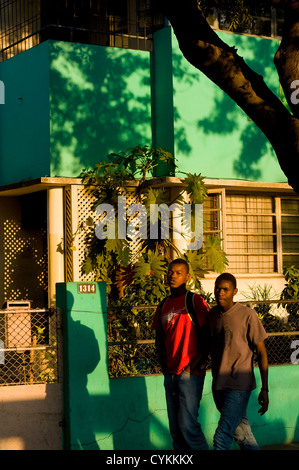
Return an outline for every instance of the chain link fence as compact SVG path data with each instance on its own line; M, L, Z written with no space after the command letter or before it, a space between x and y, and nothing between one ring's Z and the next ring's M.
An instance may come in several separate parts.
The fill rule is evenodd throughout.
M7 302L6 308L0 310L0 386L11 385L19 385L45 383L53 383L58 382L59 378L58 369L58 344L57 340L59 325L59 319L56 310L40 309L32 309L29 302L14 302Z
M280 301L276 301L248 301L244 303L250 307L255 309L269 337L265 341L268 357L269 365L279 365L292 363L291 355L292 356L294 342L299 340L299 304L297 300Z
M142 375L160 374L161 370L155 348L155 332L151 329L151 325L156 306L141 306L132 308L128 307L108 308L108 343L109 377L124 377ZM276 300L263 302L251 301L241 302L255 309L268 335L265 343L268 355L269 365L280 365L293 363L291 358L294 346L299 350L299 301L281 301Z
M109 377L119 377L155 374L161 373L161 370L155 347L155 332L151 329L151 325L156 306L142 306L133 308L127 307L108 308L108 345Z
M14 301L7 304L0 312L0 386L60 382L59 365L60 367L58 340L60 329L60 316L56 310L40 309L32 309L29 304ZM108 342L109 376L114 377L142 376L162 373L155 348L155 332L151 328L152 321L156 306L143 306L133 307L108 308ZM269 301L265 302L247 301L245 304L255 309L267 332L268 336L265 342L270 365L277 365L298 363L299 357L299 301Z

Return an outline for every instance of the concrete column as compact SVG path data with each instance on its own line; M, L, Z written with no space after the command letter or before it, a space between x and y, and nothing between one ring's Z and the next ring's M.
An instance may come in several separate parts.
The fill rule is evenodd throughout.
M181 210L176 209L173 214L173 230L178 234L180 233L181 229L182 215ZM173 243L176 248L180 250L181 254L185 252L187 248L186 234L184 233L179 237L181 238L175 238L173 239ZM182 196L181 194L182 190L184 188L175 186L176 187L172 187L170 193L171 197L171 201L175 201L175 198L181 196L186 202L186 195L185 191ZM173 249L173 258L177 258L178 257L175 251Z
M105 426L102 422L105 411L113 400L110 396L110 387L108 371L107 317L106 296L106 284L102 282L86 282L84 283L60 283L56 284L57 294L57 306L62 311L63 341L63 384L64 406L64 450L94 450L101 449L102 438L106 431Z
M174 121L173 98L173 81L172 58L171 27L169 26L158 31L153 34L153 51L150 55L151 71L151 104L152 126L152 148L162 148L170 153L174 154ZM175 171L173 165L168 165L164 163L160 162L158 166L154 168L154 176L165 176L174 175Z
M63 193L63 188L54 188L48 190L47 204L48 232L48 287L49 291L48 302L49 307L54 307L56 299L56 283L60 282L64 282L65 278L64 230L64 216Z

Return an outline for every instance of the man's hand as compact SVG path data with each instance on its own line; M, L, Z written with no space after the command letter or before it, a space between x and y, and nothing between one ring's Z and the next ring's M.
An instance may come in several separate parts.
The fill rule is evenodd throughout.
M258 397L258 401L261 406L262 407L258 410L258 414L259 413L262 415L267 412L269 404L269 402L268 391L263 389L262 389Z

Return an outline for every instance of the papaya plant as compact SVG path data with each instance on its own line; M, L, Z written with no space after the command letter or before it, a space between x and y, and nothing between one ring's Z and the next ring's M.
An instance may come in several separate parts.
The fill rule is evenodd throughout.
M171 203L175 203L182 207L184 203L182 195L186 190L192 208L191 219L191 225L194 224L194 204L202 204L207 196L207 192L202 175L187 173L182 180L184 187L181 193L172 201L167 201L166 188L152 188L149 184L149 178L153 176L154 168L161 162L176 168L175 158L169 152L159 149L138 146L120 154L113 153L109 155L106 162L101 162L90 170L84 170L81 174L82 182L94 192L95 200L92 208L96 212L99 204L108 204L113 207L114 225L114 237L101 239L95 235L96 217L92 220L88 219L85 224L86 234L86 254L82 267L83 272L87 274L92 273L95 280L104 280L107 284L109 304L131 295L130 291L134 290L134 303L138 302L139 295L144 305L149 303L143 294L144 290L140 289L145 280L147 284L152 285L151 301L157 304L165 294L165 290L162 286L168 265L174 253L179 257L184 257L189 263L191 276L190 285L196 289L201 289L200 277L210 270L222 272L227 264L227 260L219 239L213 236L209 236L205 239L203 250L191 250L181 253L175 244L171 232L167 238L163 238L161 234L161 215L159 215L157 237L150 237L150 206ZM120 196L129 196L142 204L146 210L146 217L144 226L145 236L136 240L133 235L124 237L119 237L119 227L121 223L118 204ZM131 218L126 214L128 226L133 223L133 228L139 225L131 214ZM186 237L190 232L190 226L186 230Z
M155 306L170 293L169 288L165 282L168 264L174 256L187 259L190 270L190 288L201 291L200 279L210 270L222 272L228 263L220 241L216 236L207 236L201 249L186 250L183 254L175 244L173 233L169 230L169 236L162 236L163 221L160 211L155 222L156 232L155 236L151 236L152 223L151 214L151 207L176 204L182 209L185 203L183 195L186 192L191 210L191 216L188 221L181 215L182 236L187 238L195 223L195 205L204 203L208 193L201 174L182 173L182 191L171 201L166 187L151 187L151 178L157 165L165 163L176 169L175 157L161 149L151 149L146 146L138 146L123 153L109 155L106 162L101 162L92 169L83 171L81 175L82 181L95 196L92 208L96 216L87 218L84 225L86 236L86 254L82 266L83 273L92 274L95 281L101 280L106 282L108 297L108 338L113 352L109 354L109 369L112 376L153 373L159 372L158 364L149 359L155 356L154 343L147 344L147 355L141 355L137 340L150 339L153 332L150 327ZM142 205L143 219L138 220L128 209L123 212L118 202L126 197ZM99 217L104 224L112 220L113 237L99 237ZM135 228L142 228L143 237L134 237ZM125 222L126 236L121 233ZM108 209L103 212L103 207Z

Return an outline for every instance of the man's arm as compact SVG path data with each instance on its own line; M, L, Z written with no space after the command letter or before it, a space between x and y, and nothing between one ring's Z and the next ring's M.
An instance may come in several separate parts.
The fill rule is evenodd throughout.
M206 365L206 362L208 358L209 350L209 330L208 325L204 325L200 327L199 327L197 331L198 337L199 350L197 355L193 358L185 369L186 372L192 373L193 370L198 370L201 364L205 369Z
M260 372L262 385L260 393L258 397L258 401L261 406L258 412L262 415L268 410L269 403L268 388L268 361L267 354L265 346L264 341L259 342L256 347L257 353L257 357L259 369Z
M162 370L163 374L167 373L167 365L165 347L164 339L164 335L163 331L160 331L156 330L156 335L155 344L158 357Z

